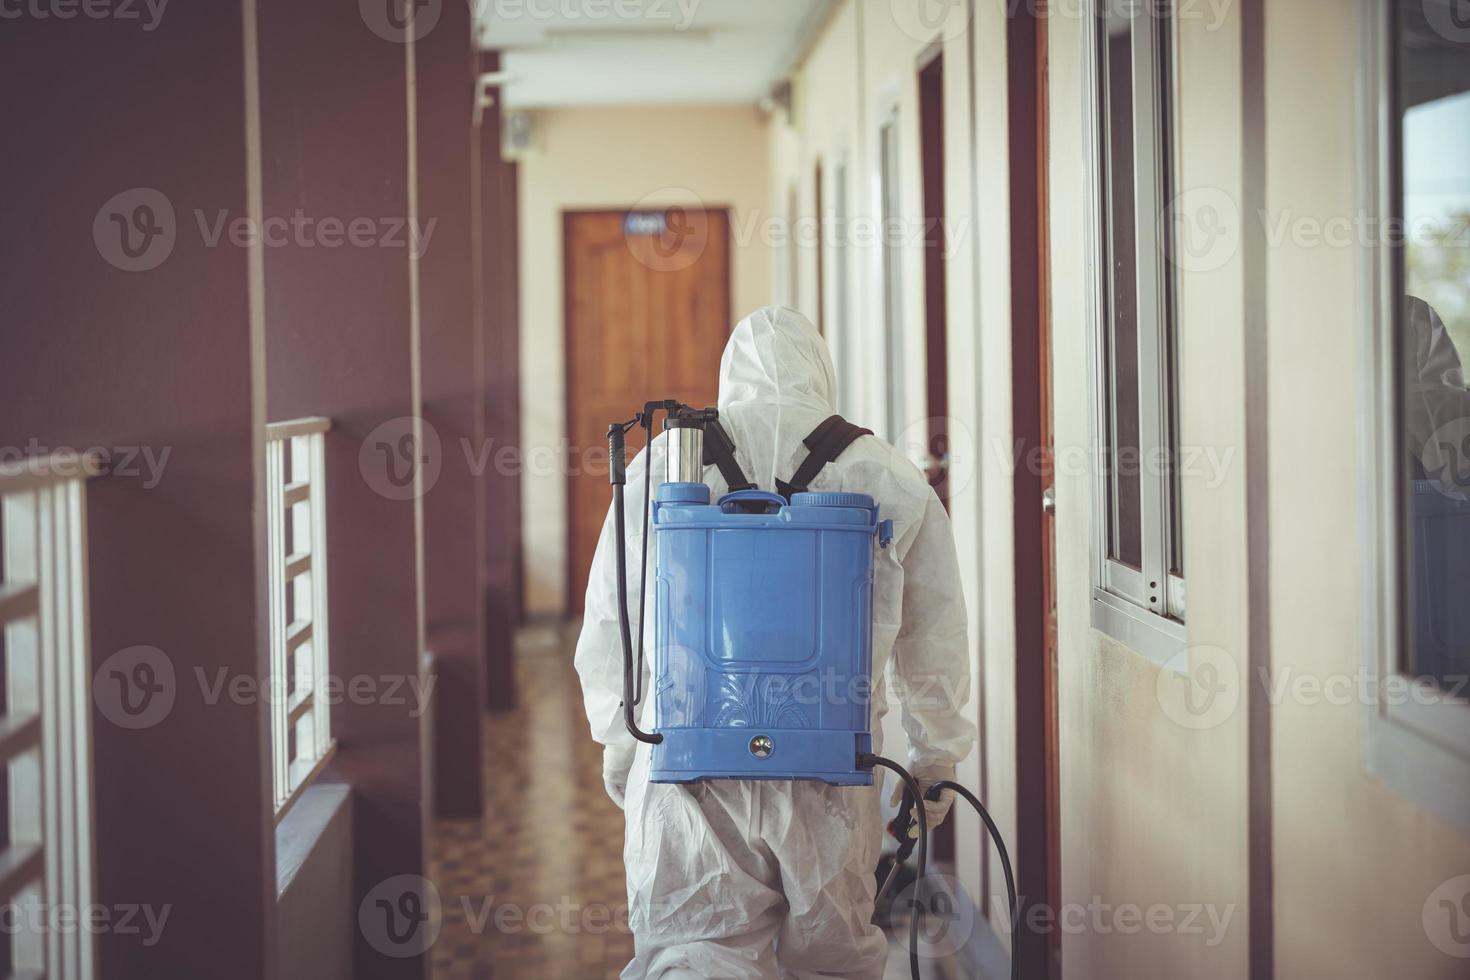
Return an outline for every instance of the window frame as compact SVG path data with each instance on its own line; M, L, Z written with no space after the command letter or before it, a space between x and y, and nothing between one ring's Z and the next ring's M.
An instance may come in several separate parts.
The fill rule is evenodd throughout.
M1110 215L1106 129L1102 12L1092 3L1083 32L1084 143L1088 147L1087 178L1090 187L1087 228L1090 441L1098 465L1093 467L1092 512L1092 626L1161 664L1177 653L1185 638L1186 580L1171 572L1173 548L1171 515L1176 500L1169 469L1149 474L1145 460L1172 449L1173 418L1169 396L1178 399L1177 363L1170 354L1177 341L1177 274L1160 234L1169 189L1178 187L1178 109L1177 20L1144 13L1134 16L1130 47L1133 100L1135 271L1137 277L1141 568L1135 568L1110 556L1117 509L1105 447L1114 445L1113 378L1110 361L1110 267L1105 238ZM1166 64L1161 64L1160 47L1166 40L1171 52ZM1162 96L1166 84L1171 98Z
M1392 249L1379 242L1363 249L1361 334L1364 390L1368 397L1362 419L1362 534L1364 637L1362 664L1368 678L1376 682L1378 695L1364 706L1364 765L1370 775L1464 831L1470 831L1470 705L1437 697L1430 703L1387 696L1390 678L1406 684L1411 676L1405 673L1403 527L1404 499L1397 343L1402 307L1397 259ZM1372 228L1398 213L1399 126L1394 95L1398 6L1405 0L1359 0L1359 197Z
M896 96L879 118L877 129L877 163L880 281L883 299L882 306L884 353L887 372L884 411L886 440L896 443L904 427L907 391L905 380L903 288L903 247L895 238L903 220L902 169L902 117Z
M274 820L278 826L335 756L337 744L330 725L332 712L325 460L325 438L333 423L326 417L310 417L268 424L265 435L267 568L265 573L270 627L270 737ZM290 483L285 479L289 463Z
M845 148L835 153L830 167L823 167L823 175L830 185L828 193L824 194L824 202L830 198L829 209L832 214L832 233L823 237L830 274L825 277L831 296L829 321L833 324L830 334L837 344L838 400L839 411L850 419L857 411L858 399L856 390L857 362L856 354L857 330L850 313L851 303L850 295L851 281L849 238L851 231L851 212L848 195L851 176L849 156Z
M785 282L785 305L800 311L800 247L799 242L800 216L800 193L798 180L793 180L787 185L785 204L787 233L784 276Z

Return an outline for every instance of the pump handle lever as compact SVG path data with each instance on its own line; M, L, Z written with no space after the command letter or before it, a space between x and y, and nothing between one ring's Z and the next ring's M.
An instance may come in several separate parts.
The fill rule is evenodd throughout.
M609 483L613 486L625 485L626 481L625 436L625 429L623 425L618 423L611 423L608 429L607 436L609 451Z

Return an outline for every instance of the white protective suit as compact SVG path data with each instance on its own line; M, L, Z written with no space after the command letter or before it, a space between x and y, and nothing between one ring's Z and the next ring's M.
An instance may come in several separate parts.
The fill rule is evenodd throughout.
M634 742L622 719L622 655L616 603L615 537L610 513L592 563L582 631L575 656L593 737L605 746L605 782L626 813L624 855L636 956L622 977L882 977L887 941L872 919L882 833L879 788L842 788L809 781L714 780L690 784L648 783L649 746ZM894 448L874 436L863 436L820 472L810 489L869 493L894 525L894 543L877 553L874 593L872 729L878 753L889 673L909 741L909 768L932 779L948 778L975 741L975 728L961 713L970 684L966 617L950 520L922 474ZM718 408L747 479L768 490L793 475L807 453L802 440L835 410L835 374L826 344L809 321L791 309L775 306L757 311L735 327L722 358ZM629 466L625 501L630 612L636 637L645 469L649 453L641 453ZM728 490L718 470L710 465L703 474L715 500ZM664 476L662 436L651 446L655 486ZM653 729L652 697L641 705L642 728ZM654 640L646 631L645 692Z

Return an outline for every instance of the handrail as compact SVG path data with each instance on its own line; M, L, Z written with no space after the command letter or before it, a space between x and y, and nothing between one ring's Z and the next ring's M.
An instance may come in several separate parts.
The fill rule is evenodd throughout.
M266 424L267 441L278 441L304 435L328 432L332 427L332 421L329 417L309 416L296 419Z
M58 451L44 456L27 456L17 460L0 457L0 496L39 490L74 479L83 479L100 475L103 471L100 454L95 452Z

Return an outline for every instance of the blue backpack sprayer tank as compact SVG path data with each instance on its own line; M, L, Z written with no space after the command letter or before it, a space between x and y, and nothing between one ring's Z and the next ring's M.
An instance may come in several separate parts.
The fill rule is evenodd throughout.
M873 577L876 551L890 547L894 528L867 494L808 492L814 476L865 431L833 415L805 440L809 455L789 484L778 480L777 492L763 491L746 481L715 409L693 409L674 401L649 402L631 421L609 425L610 477L617 544L616 566L620 631L624 655L624 722L635 739L651 744L650 781L680 784L711 779L812 780L838 786L871 786L875 767L891 769L906 785L903 805L890 830L900 842L899 856L878 897L881 903L916 840L918 881L910 930L910 970L918 977L917 935L927 857L927 827L918 784L901 765L872 753L870 718ZM635 713L643 698L643 619L640 615L636 648L627 611L625 435L640 425L652 446L654 418L665 412L666 477L653 494L651 466L645 469L644 547L640 577L646 588L650 520L657 546L654 602L653 733L641 730ZM1013 934L1018 913L1009 857L995 824L973 793L946 780L928 788L929 800L950 789L976 807L999 849L1009 891ZM732 490L714 502L703 470L716 465ZM908 833L915 820L920 827L916 839Z

